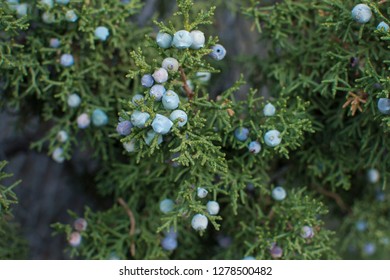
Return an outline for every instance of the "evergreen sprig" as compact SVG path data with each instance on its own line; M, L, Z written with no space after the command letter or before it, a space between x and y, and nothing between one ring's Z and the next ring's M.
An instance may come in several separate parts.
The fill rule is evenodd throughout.
M21 259L26 258L27 254L27 245L25 240L21 237L20 233L20 229L18 225L12 220L12 206L18 202L16 195L13 190L21 181L17 181L9 186L2 185L2 181L13 176L13 174L10 174L4 171L7 161L0 161L0 259L4 260Z

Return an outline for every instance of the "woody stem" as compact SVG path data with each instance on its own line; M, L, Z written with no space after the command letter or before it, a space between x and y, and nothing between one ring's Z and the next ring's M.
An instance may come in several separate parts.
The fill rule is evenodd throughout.
M185 91L187 96L189 100L192 100L195 94L194 93L188 85L187 82L187 78L183 68L180 65L179 70L180 74L183 84L184 91Z

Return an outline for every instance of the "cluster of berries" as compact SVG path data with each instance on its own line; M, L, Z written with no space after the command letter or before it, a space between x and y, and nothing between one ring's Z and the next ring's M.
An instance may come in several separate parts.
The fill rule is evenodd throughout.
M95 109L91 115L83 113L77 117L77 126L82 129L87 128L90 124L92 118L92 122L96 127L102 126L108 123L108 118L105 112L100 109ZM55 22L54 13L49 11L55 6L55 3L59 5L66 5L70 3L70 0L40 0L41 5L46 7L48 11L42 12L42 21L49 24ZM27 15L29 5L25 3L19 3L19 0L7 0L10 7L16 11L19 16L23 16ZM58 62L65 67L71 67L75 62L74 56L69 53L62 53ZM94 33L96 38L104 42L109 36L109 30L104 26L100 26L95 29ZM64 9L64 20L71 22L75 22L79 19L76 11L72 9ZM76 94L69 94L67 102L70 108L77 108L81 102L80 96ZM56 147L52 153L52 157L56 162L61 163L65 160L63 153L64 152L62 147ZM57 133L57 140L60 144L65 143L68 139L68 132L62 130ZM48 45L52 48L58 48L62 45L60 39L56 38L51 38Z
M202 214L195 214L192 219L191 224L194 229L198 231L204 230L206 229L208 224L208 220L206 216ZM165 199L160 202L160 211L165 214L166 214L170 212L174 209L175 204L173 200L171 199ZM214 201L208 201L206 205L206 209L209 214L212 215L216 215L219 213L220 207L218 202ZM205 188L198 188L197 191L197 196L200 198L204 198L207 196L208 192Z
M82 239L81 232L85 231L87 227L88 223L87 222L84 218L79 218L74 221L73 226L75 230L70 235L68 239L68 243L73 247L77 247L80 246Z
M28 9L29 7L27 3L19 3L19 0L7 0L10 7L16 11L17 15L21 17L27 15ZM107 27L103 26L100 26L95 29L94 33L96 38L104 42L109 36L109 31ZM41 4L46 6L50 8L54 8L54 2L61 5L65 5L69 4L70 0L40 0ZM64 15L64 19L69 22L75 22L78 20L78 16L75 10L71 9L66 11ZM54 13L47 11L42 14L42 22L49 24L53 23L56 21ZM73 65L74 61L72 54L64 54L60 60L62 65L66 67ZM57 49L60 45L58 38L53 38L50 42L50 46Z
M150 145L153 139L158 136L157 144L163 143L163 135L168 134L175 124L180 128L187 124L188 118L187 113L179 108L181 102L178 94L174 91L170 89L166 89L164 85L168 81L170 73L174 73L178 71L180 66L178 60L173 57L167 57L162 61L162 65L151 74L146 74L142 76L141 81L142 86L149 89L148 94L155 102L161 102L163 108L170 113L168 116L163 113L156 113L153 117L150 113L139 110L135 110L131 115L130 120L120 120L117 126L117 132L124 137L130 134L133 127L144 128L150 125L153 128L147 131L144 139L146 144ZM158 46L165 49L172 47L179 49L191 48L196 50L205 46L205 37L202 31L196 30L190 32L182 30L175 33L173 37L169 34L160 32L157 34L156 41ZM136 94L131 101L137 106L144 102L146 97L140 94ZM133 150L134 144L126 143L125 150ZM219 54L218 58L223 59ZM151 117L154 119L150 122ZM223 57L226 53L225 49Z
M192 219L191 224L194 230L201 231L206 229L208 224L208 220L206 216L202 214L195 214ZM216 215L219 213L220 207L218 202L209 200L206 205L206 211L211 215ZM200 198L204 198L207 196L208 192L205 188L198 188L197 191L197 196Z
M87 128L90 124L92 118L92 124L97 127L105 126L108 122L108 116L102 109L96 109L92 112L91 116L87 113L83 113L78 116L76 120L78 128L83 129ZM79 95L75 93L68 95L67 103L70 108L77 108L81 103L81 99ZM52 156L53 160L61 164L65 159L63 155L63 148L58 147L53 151ZM56 139L60 143L64 143L68 141L69 136L67 132L62 130L57 133Z
M106 41L110 34L109 29L104 26L97 26L94 31L95 38L101 41ZM60 60L60 64L65 67L69 67L75 64L74 58L72 54L66 53L61 55ZM65 20L72 23L76 22L79 18L75 10L71 9L66 11L64 16ZM54 23L56 19L54 15L48 11L47 11L42 14L42 21L48 24ZM61 43L58 38L51 38L49 43L50 47L55 48L60 47ZM49 7L49 8L53 8L54 4L53 0L41 0L41 3ZM71 0L56 0L57 4L67 5Z
M159 47L166 49L172 47L179 49L188 49L188 48L197 50L203 48L205 45L205 36L203 32L198 30L194 30L190 32L185 30L178 30L173 36L167 33L161 32L157 33L156 41ZM226 50L221 44L217 44L211 47L210 57L216 60L221 60L226 56Z
M280 144L281 142L280 132L277 130L270 130L265 133L264 137L264 141L266 145L270 147L274 147ZM245 142L249 137L250 131L248 128L244 127L239 127L234 131L234 135L237 140L243 142ZM260 152L261 150L261 144L257 141L251 141L248 145L248 149L250 153L256 154ZM268 103L263 109L263 114L268 117L273 116L275 115L276 109L271 103Z
M117 132L124 137L130 134L133 127L142 128L152 127L144 135L144 140L147 145L151 145L152 141L157 137L157 144L163 143L163 135L170 133L173 126L175 125L179 128L185 126L188 120L188 116L186 112L179 108L181 103L179 95L173 90L165 87L170 75L180 70L180 65L178 60L173 57L167 57L162 62L161 67L157 68L153 73L144 74L141 79L141 85L148 89L147 96L136 94L132 99L133 104L139 107L147 98L151 98L156 102L160 102L164 111L153 112L140 109L132 112L129 120L120 119L117 128ZM198 50L204 47L206 40L203 31L195 30L189 32L185 30L179 30L173 36L164 32L159 32L156 37L156 42L159 47L165 49L173 47L180 50L189 49ZM220 60L224 58L226 54L225 48L221 45L216 45L211 48L210 56L216 60ZM200 72L196 74L200 81L205 82L210 78L210 73L206 72ZM123 144L127 151L134 151L134 141ZM187 80L187 85L191 88L190 80ZM167 110L170 114L165 114Z
M131 114L130 121L121 119L117 126L117 132L124 137L131 133L133 127L142 128L148 127L150 123L152 129L146 133L145 144L150 145L155 136L158 135L158 145L163 141L162 135L168 134L175 123L178 127L182 127L187 123L188 117L185 111L178 109L180 103L180 99L178 94L172 90L166 90L163 83L167 82L169 76L168 72L174 72L178 70L179 64L175 58L165 58L161 68L155 70L153 74L146 74L141 78L141 83L144 87L149 88L149 96L156 102L161 102L162 106L165 110L170 112L169 117L159 113L156 113L151 123L149 121L152 116L148 113L140 110L136 110ZM137 106L144 102L145 98L142 94L136 94L131 101Z

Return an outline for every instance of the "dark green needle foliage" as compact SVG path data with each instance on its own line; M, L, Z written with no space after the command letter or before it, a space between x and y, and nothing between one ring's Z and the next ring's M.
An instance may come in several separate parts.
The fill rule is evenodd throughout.
M2 180L13 176L3 171L7 163L5 161L1 161L0 164L0 259L4 260L9 259L22 259L26 258L27 250L26 242L21 237L19 232L20 228L12 220L13 218L11 209L13 205L17 203L17 199L15 194L13 191L14 187L20 182L16 182L9 186L2 185Z
M41 121L47 123L49 128L45 136L32 144L33 148L46 151L51 155L56 148L62 148L61 158L70 159L76 145L87 147L94 147L94 155L106 159L113 154L113 144L108 136L112 130L112 126L116 121L120 104L116 99L130 95L133 85L125 76L127 71L130 49L134 48L143 38L143 30L129 20L131 16L139 12L141 6L140 1L135 0L128 3L100 1L71 1L67 4L60 4L54 1L49 5L41 1L26 1L22 4L12 4L2 0L0 5L2 33L0 39L1 73L1 86L5 89L1 96L0 105L18 112L24 117L24 123L29 118L38 115ZM95 109L102 109L108 117L108 123L102 126L94 125L91 115ZM87 114L92 123L84 129L79 128L77 119L83 112ZM100 26L107 27L109 34L105 41L101 40L95 35L95 29ZM73 56L74 63L69 66L64 66L60 59L64 54ZM68 104L68 97L76 93L80 98L81 104L76 106ZM26 15L19 14L18 6L27 4ZM67 133L67 140L60 140L57 135L61 130Z
M166 20L150 22L147 28L137 27L130 18L141 10L140 1L90 1L86 0L48 6L40 1L31 1L26 16L21 16L19 10L2 1L1 36L1 107L16 110L22 118L37 116L50 127L45 137L32 145L45 150L58 162L69 159L77 146L87 146L101 161L95 177L96 192L110 204L98 210L86 207L83 216L69 211L76 224L53 224L54 232L63 236L71 257L86 259L298 259L388 258L389 235L387 202L389 195L386 186L390 173L388 132L390 117L378 110L378 99L389 97L389 32L376 26L382 21L389 24L389 6L387 1L364 1L372 10L372 19L363 25L351 17L351 11L358 1L346 1L215 1L216 8L208 1L178 0L174 13ZM216 9L225 6L237 13L241 4L243 13L253 24L253 36L257 36L266 53L233 57L228 43L223 41L213 29ZM250 75L240 77L231 87L216 93L212 91L214 81L237 58ZM106 40L100 40L94 31L100 25L110 31ZM70 107L68 98L74 92L81 97L81 105ZM97 108L108 116L99 125L93 113ZM73 54L74 64L65 67L62 54ZM237 94L246 84L250 86L245 95ZM53 48L51 38L59 38L60 45ZM92 124L82 129L89 117Z
M156 42L156 33L146 37L143 48L138 48L131 52L132 60L128 78L138 81L145 75L152 74L160 68L165 58L172 57L178 61L179 67L177 71L168 71L168 80L162 84L166 90L177 92L180 102L177 109L183 110L188 116L188 122L180 127L177 120L173 122L171 129L162 135L152 132L157 129L154 123L157 114L170 117L172 110L165 108L164 101L156 101L150 94L150 88L139 85L132 96L122 101L124 108L119 114L122 121L134 121L132 116L136 111L149 114L149 119L140 127L133 127L128 136L114 137L125 145L124 154L129 158L122 162L116 162L102 170L97 179L98 189L101 194L113 197L117 205L106 211L94 213L88 209L84 217L92 227L81 233L83 237L81 244L71 252L86 258L107 259L113 254L120 258L151 259L240 259L250 255L260 259L272 258L270 250L275 243L283 248L282 259L297 259L336 258L337 254L333 251L334 237L330 231L326 230L319 216L327 212L325 206L313 198L313 194L300 185L285 186L289 193L284 201L276 201L270 197L276 181L272 173L278 160L289 160L292 152L301 147L307 135L314 131L307 109L310 104L297 95L272 101L277 111L273 116L264 116L263 109L268 102L254 89L249 90L246 100L238 101L234 95L245 82L243 77L215 98L211 98L208 90L209 82L199 78L199 72L208 72L218 76L218 65L209 54L219 38L207 32L207 26L212 23L214 8L194 14L190 11L193 4L191 0L179 0L177 11L168 23L156 22L160 31L173 35L180 30L201 30L205 35L205 45L198 49L160 48ZM266 133L271 130L279 130L282 141L274 147L267 146L264 139ZM199 214L204 215L208 222L207 228L198 231L193 228L193 217ZM169 251L163 243L170 231L176 232L178 246ZM249 128L248 138L240 142L235 135L236 128ZM300 236L304 225L312 227L315 233L309 240ZM209 201L218 201L220 212L214 215L206 206ZM260 152L252 154L247 147L251 141L258 141L261 146ZM57 225L57 230L66 233L69 238L74 230L71 225ZM165 199L173 200L171 209L161 211L159 203ZM198 197L198 188L205 188L208 192L206 197ZM135 94L141 94L142 99L134 100Z
M390 88L389 77L389 45L390 33L385 29L376 28L381 21L389 25L390 7L388 1L295 1L285 0L272 5L261 5L262 1L252 1L251 7L245 9L244 13L252 20L268 49L267 59L251 58L253 83L267 83L273 97L286 97L297 96L310 103L307 109L315 133L304 138L303 144L291 157L293 161L284 166L287 182L303 184L330 198L328 202L333 214L332 220L341 223L338 234L342 243L340 254L349 258L389 258L385 244L388 237L387 223L388 215L384 208L385 202L378 203L375 198L375 192L383 192L382 197L386 201L389 177L389 116L380 112L378 108L378 98L388 98ZM367 4L372 12L372 17L366 24L359 23L353 19L351 11L358 4ZM366 174L373 167L381 177L377 179L370 178L375 184L369 183ZM356 231L355 224L360 222L369 223L366 230Z

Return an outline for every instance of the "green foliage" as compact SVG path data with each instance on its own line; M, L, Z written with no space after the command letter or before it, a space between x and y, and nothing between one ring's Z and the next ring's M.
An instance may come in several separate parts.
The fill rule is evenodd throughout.
M353 214L344 220L339 235L344 237L340 242L340 250L344 258L351 259L389 259L389 241L388 237L389 227L388 223L389 215L389 209L386 201L389 199L388 194L377 190L367 190L367 194L365 198L363 198L355 203L352 210ZM371 253L366 250L365 247L371 244L374 246L375 250ZM359 229L359 224L363 223L367 226L363 230Z
M18 181L11 185L12 186L6 187L0 184L0 211L1 215L9 215L11 214L10 209L11 205L17 203L17 199L15 193L13 192L13 188L21 181ZM11 174L6 173L2 170L6 167L6 162L1 160L0 165L0 180L4 180L6 178L14 176Z
M382 190L387 198L387 184L389 177L389 163L387 159L390 142L386 136L389 131L388 116L380 113L377 107L378 98L389 96L390 85L388 80L389 68L387 58L390 34L384 30L376 30L380 20L389 23L389 8L385 1L364 1L372 10L373 16L367 24L359 24L351 18L351 10L359 1L295 1L287 0L273 5L258 5L257 1L252 1L251 7L245 8L244 13L251 18L261 35L261 39L267 47L267 59L250 58L254 83L266 82L273 96L284 97L298 96L311 104L307 107L315 133L310 137L306 137L300 149L291 156L293 162L286 163L281 170L287 182L305 185L330 198L329 205L332 209L333 219L339 219L340 212L348 215L338 232L342 245L339 253L346 258L387 258L382 241L387 239L385 223L380 222L388 219L381 203L373 202L375 197L372 184L367 184L366 174L368 169L376 167L380 174L376 192ZM368 229L364 233L356 231L356 222L360 219L369 223ZM372 255L364 252L364 246L371 242L376 246L376 253Z
M107 258L108 253L114 251L118 257L147 259L224 258L240 259L250 253L259 258L271 258L264 240L264 236L285 245L285 258L311 259L316 258L332 258L336 256L331 247L331 232L321 228L322 222L314 216L325 212L323 205L302 194L304 189L292 190L286 202L280 205L270 198L270 172L277 159L288 159L291 152L301 146L307 133L314 132L306 109L310 105L299 97L286 97L273 102L278 113L271 117L264 116L263 109L267 102L252 88L246 101L236 100L235 93L246 82L242 78L215 99L211 98L205 82L198 78L197 72L217 73L213 61L207 56L218 39L209 36L204 47L198 50L169 48L165 49L158 48L152 36L145 39L146 50L139 48L131 53L133 61L128 77L138 81L143 74L151 74L159 68L164 58L173 56L180 64L178 72L169 72L169 79L163 86L180 94L180 108L188 114L188 122L183 128L174 123L171 132L163 136L164 141L159 144L157 134L149 146L145 141L152 122L157 114L169 116L170 111L148 94L150 89L139 85L135 92L143 94L143 99L136 101L123 101L125 107L119 115L124 120L130 120L134 111L146 112L151 116L143 128L133 127L131 133L119 141L134 146L134 151L129 152L129 159L122 163L115 162L100 173L97 179L99 191L104 195L108 195L125 202L122 210L116 206L106 211L95 214L87 210L85 216L89 224L103 224L108 228L92 229L83 236L83 244L76 251L85 258ZM178 10L168 25L158 23L160 30L172 34L177 30L210 24L213 9L208 13L200 13L194 16L190 15L191 0L178 1ZM178 233L179 247L172 252L163 251L160 244L166 232L173 228ZM264 143L264 133L277 128L281 133L282 143L273 149ZM191 226L191 219L196 214L204 214L210 223L209 228L198 233ZM297 234L305 223L316 228L316 237L308 243ZM233 132L240 127L250 128L249 138L243 142L237 141ZM173 210L165 214L160 211L159 204L165 197L175 201ZM205 207L208 200L217 201L222 209L218 215L211 215ZM248 144L253 140L260 141L262 148L260 154L250 154ZM224 234L233 240L234 245L224 250L217 244ZM263 213L273 208L281 223L269 222ZM199 198L196 191L201 186L209 191L207 198ZM124 244L116 235L123 237L127 235L130 227L136 227ZM57 225L57 230L70 234L72 227ZM292 229L281 226L287 219L295 223ZM133 224L125 215L126 211L135 217ZM256 189L254 193L246 191L250 184ZM182 26L173 25L179 21L175 17L182 18ZM265 223L267 227L264 232L259 229ZM127 248L135 246L135 253ZM115 244L106 242L115 238ZM187 86L190 79L193 88Z
M301 163L296 165L301 173L307 166L316 172L307 173L304 178L313 182L319 180L331 188L339 187L350 189L353 173L372 167L380 167L385 180L389 177L387 162L384 158L390 144L382 136L384 132L388 132L388 117L380 114L376 106L378 98L387 96L390 88L387 80L388 68L385 58L388 51L388 33L375 29L380 20L389 21L385 18L386 6L367 1L374 13L373 19L368 24L357 24L351 17L351 11L357 1L285 1L272 6L248 8L245 12L254 19L261 32L261 38L269 43L268 58L257 65L259 73L265 73L261 76L262 81L266 80L275 95L282 91L285 96L299 96L304 100L310 101L309 111L316 133L313 137L309 137L295 159ZM351 92L361 98L359 106L354 105ZM365 158L363 164L359 159ZM308 185L307 181L301 183Z
M277 204L270 203L270 198L264 195L260 205L264 205L263 209L255 206L256 211L248 211L248 207L242 207L242 216L248 215L253 218L240 222L240 227L244 229L240 234L244 244L248 247L246 255L253 255L260 259L265 259L270 258L270 254L269 250L274 243L284 249L283 254L283 259L333 259L338 258L334 250L335 241L334 234L325 228L321 217L327 213L322 203L313 198L313 194L308 192L306 188L301 188L297 189L292 189L288 200L282 202ZM303 238L301 234L303 226L311 226L314 230L314 236L311 238ZM258 238L252 243L254 231Z
M50 129L44 137L31 145L38 150L47 149L50 155L58 146L63 149L62 157L70 159L75 145L94 147L94 155L107 160L113 153L112 144L104 145L103 138L108 140L120 106L117 99L126 97L132 90L132 84L125 76L130 58L129 50L138 45L145 32L128 19L141 9L140 1L136 0L125 4L118 1L111 3L104 1L72 1L67 5L55 4L50 7L38 1L29 1L28 15L12 23L19 28L25 28L26 32L16 32L10 27L6 29L6 37L2 37L1 41L6 47L6 51L1 48L1 57L5 59L9 56L12 61L1 64L3 86L6 90L0 101L0 105L11 107L28 116L39 114L43 122L48 122ZM98 108L103 109L109 117L109 124L103 127L91 127L81 130L75 121L80 114L85 113L91 116L93 110ZM103 42L95 38L94 31L99 26L106 26L110 33L108 40ZM66 101L71 93L77 93L82 101L79 107L71 108ZM61 54L72 54L76 63L70 67L65 67L60 64ZM68 133L70 139L64 143L58 140L57 133L62 130ZM75 22L67 20L66 13L70 11L74 11L78 18ZM15 18L15 11L5 8L1 13L6 13L5 17ZM60 39L59 48L50 47L51 38ZM48 15L54 19L49 23L46 19ZM35 111L30 110L32 105Z
M16 224L12 222L11 206L17 203L17 199L15 194L12 189L19 184L19 180L10 186L5 186L0 183L0 259L4 260L9 259L22 259L26 258L27 253L27 249L26 242L20 236L19 232L19 228ZM0 161L0 181L13 176L9 174L3 171L6 165L6 161Z
M282 259L387 258L388 241L387 208L390 163L387 159L390 146L388 139L390 117L378 112L377 99L389 96L389 32L375 29L380 20L389 23L390 9L381 1L363 1L373 10L373 18L366 24L360 24L351 19L351 9L359 2L338 0L314 1L242 1L247 5L241 10L253 23L266 54L239 57L248 70L250 87L245 99L237 99L237 93L248 81L242 76L229 88L214 95L210 91L214 79L204 79L203 75L219 75L219 69L229 69L226 61L216 62L209 55L220 38L209 35L216 8L203 1L177 0L177 9L167 21L153 21L160 31L173 35L180 30L199 30L205 33L205 45L199 49L159 48L152 28L138 28L129 21L128 16L139 11L139 0L125 5L119 2L95 1L73 2L69 5L49 7L39 4L30 6L32 13L18 20L13 9L3 8L9 19L4 24L8 38L1 41L8 48L9 62L1 66L4 71L5 96L1 104L24 109L33 101L35 110L52 126L46 137L32 145L40 150L48 143L50 155L59 146L68 160L75 145L90 146L97 157L104 160L95 179L98 192L112 202L112 206L98 211L86 207L84 217L89 226L81 232L82 243L69 249L72 257L91 259L239 259L250 256L260 259L272 259L270 250L275 244L283 249ZM189 121L181 128L175 120L169 133L149 139L153 121L157 114L169 117L171 112L149 94L150 89L141 85L142 75L154 73L168 56L174 58L180 63L178 71L168 71L168 79L162 86L179 94L179 109L186 112ZM83 112L91 113L96 108L102 109L109 115L109 124L102 127L91 127L81 132L74 120ZM136 110L150 115L143 128L133 126L130 135L120 136L114 130L118 114L120 121L130 120ZM170 230L177 233L178 247L171 251L164 249L162 242ZM267 146L264 136L269 130L279 130L282 143L273 147ZM198 232L190 225L195 214L207 216L208 227ZM104 42L95 40L94 29L101 24L110 29L110 38ZM58 62L61 53L73 53L76 62L72 67L64 68ZM72 109L67 106L67 96L76 91L82 98L81 107ZM69 242L76 228L58 223L54 225L55 232L65 234ZM288 196L281 202L272 198L272 190L277 186L284 186ZM366 171L374 167L380 172L380 180L367 183ZM64 12L74 8L79 18L75 23L64 22ZM207 201L218 201L220 212L213 216L206 208ZM240 142L235 136L236 128L249 128L248 138ZM160 202L170 198L174 203L173 209L167 212L160 210ZM53 13L55 21L45 25L40 18L43 11ZM48 40L53 37L60 38L62 43L59 49L47 48ZM268 102L275 106L276 114L267 117L262 110ZM258 141L262 147L259 153L251 153L248 148L250 141ZM56 137L59 130L66 130L71 137L65 144ZM306 238L301 235L303 226L312 227L314 235ZM366 231L355 228L358 221L367 221ZM196 194L200 186L209 192L203 199ZM223 4L237 13L237 1ZM377 249L376 254L366 251L371 242ZM374 204L378 192L384 196L380 202ZM27 22L35 24L21 33ZM263 95L257 88L267 87L267 93ZM336 233L327 228L336 222ZM142 99L132 100L137 93Z

